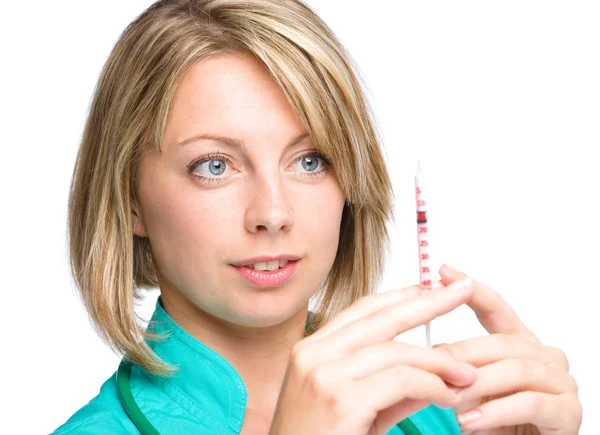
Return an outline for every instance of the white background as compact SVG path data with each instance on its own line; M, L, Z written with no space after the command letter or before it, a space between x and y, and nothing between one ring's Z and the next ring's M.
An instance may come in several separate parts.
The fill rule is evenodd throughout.
M597 367L599 266L600 223L598 150L600 129L600 3L596 1L432 1L426 2L314 0L308 1L340 38L358 64L380 126L395 192L397 221L391 228L393 244L381 292L418 283L414 187L416 159L423 161L428 195L432 265L435 272L447 261L499 291L544 343L567 351L573 376L578 380L584 415L581 434L599 434L600 424L594 416L600 405ZM9 2L4 8L0 37L2 55L0 108L2 112L1 237L3 307L2 324L2 433L50 433L99 392L100 385L115 371L119 360L93 332L69 276L66 249L66 215L69 183L82 130L99 72L122 30L152 2L106 0L102 2L60 1ZM463 307L431 323L433 342L450 342L485 334L469 307ZM141 312L150 317L158 292L149 293ZM423 327L408 339L423 343Z

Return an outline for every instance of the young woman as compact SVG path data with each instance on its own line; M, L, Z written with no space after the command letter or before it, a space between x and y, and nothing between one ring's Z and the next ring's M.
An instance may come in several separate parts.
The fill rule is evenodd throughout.
M102 338L125 357L118 371L103 384L99 394L53 433L58 434L157 433L168 434L456 434L467 416L481 415L465 428L493 428L485 434L577 434L582 411L564 352L542 345L494 290L444 266L434 292L421 296L418 286L375 294L389 241L385 223L393 218L391 185L372 116L348 54L326 25L300 0L165 0L156 2L125 30L101 72L75 167L69 207L70 256L73 272L87 309ZM467 303L491 335L430 349L394 341L394 337ZM146 331L133 308L143 289L160 288L155 311ZM311 297L317 309L307 311Z

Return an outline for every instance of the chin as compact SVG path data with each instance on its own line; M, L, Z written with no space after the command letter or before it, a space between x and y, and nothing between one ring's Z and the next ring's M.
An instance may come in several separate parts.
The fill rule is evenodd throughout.
M262 302L250 303L243 307L239 307L233 312L231 317L235 318L234 323L249 327L265 328L275 326L285 322L292 318L302 308L303 304L301 302L297 307L296 304L282 302L276 303L268 303L261 301Z

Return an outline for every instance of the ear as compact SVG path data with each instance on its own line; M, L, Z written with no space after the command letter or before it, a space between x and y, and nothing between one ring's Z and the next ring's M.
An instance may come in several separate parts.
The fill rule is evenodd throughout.
M136 236L141 237L148 237L147 233L141 212L139 207L137 203L133 202L131 212L132 216L133 228L133 232Z

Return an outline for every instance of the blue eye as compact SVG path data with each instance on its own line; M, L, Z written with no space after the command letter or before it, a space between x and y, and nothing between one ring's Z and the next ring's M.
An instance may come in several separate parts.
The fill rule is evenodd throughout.
M231 164L229 159L223 155L215 153L210 153L191 163L188 167L188 171L193 178L200 179L208 184L215 183L223 183L232 177L218 177L225 172L227 164ZM328 160L320 152L310 152L298 158L294 163L302 161L302 167L310 172L300 172L301 176L310 178L324 175L332 166ZM207 168L210 174L216 177L201 175L197 174L194 169L202 166L204 163L208 163ZM318 166L319 159L323 162L323 170L315 171Z

